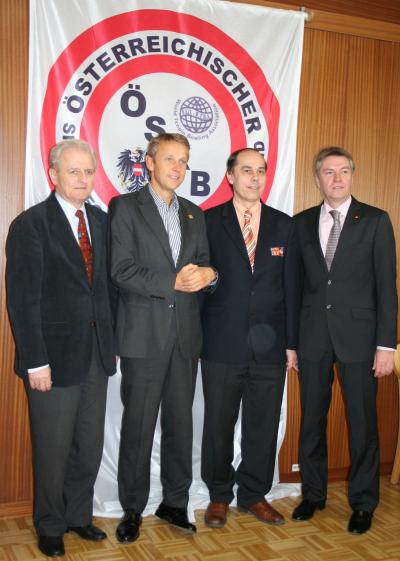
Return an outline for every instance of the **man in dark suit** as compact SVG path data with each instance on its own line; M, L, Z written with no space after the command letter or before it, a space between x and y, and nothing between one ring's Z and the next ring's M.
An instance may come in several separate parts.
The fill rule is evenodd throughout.
M263 522L276 525L284 523L284 518L264 499L272 485L276 453L277 435L285 380L286 368L297 368L297 338L299 299L299 282L298 259L293 220L285 214L263 204L260 199L265 187L266 164L262 155L257 150L245 148L232 153L227 162L227 178L233 189L233 199L205 212L210 251L210 263L218 270L220 281L214 292L205 295L202 319L204 344L202 355L202 370L205 407L202 452L202 477L209 489L210 501L205 516L205 522L210 527L221 527L225 525L229 504L233 498L233 485L238 483L237 502L241 509L254 515ZM242 419L241 462L236 472L232 465L234 430L239 411L242 402Z
M208 266L209 256L203 213L196 205L176 195L175 191L184 180L189 156L189 143L183 135L163 133L150 141L146 157L146 164L151 176L150 184L139 191L112 199L110 206L111 249L111 275L120 292L117 321L117 346L121 361L122 382L121 393L124 409L122 422L118 474L119 496L124 515L116 530L117 539L124 544L138 539L141 514L147 503L150 486L150 461L157 415L161 404L161 478L163 489L163 500L156 512L157 516L190 533L197 531L187 518L188 493L192 478L192 404L195 387L196 368L193 360L199 356L202 342L197 292L211 283L216 272Z
M337 146L321 149L314 161L315 178L324 202L297 215L296 220L304 272L304 286L300 326L299 353L302 414L299 460L303 483L303 500L293 512L293 520L306 520L312 517L316 509L324 509L326 500L327 479L326 419L330 404L334 362L338 363L348 417L352 466L350 472L348 489L350 505L353 511L347 529L352 533L365 533L370 527L374 510L378 504L379 486L379 455L376 404L377 378L390 374L393 369L397 314L396 271L395 243L391 222L386 212L359 202L351 196L354 168L353 159L347 151Z
M106 534L92 524L92 506L93 488L102 456L107 379L115 372L112 311L106 261L107 218L105 213L93 206L83 204L92 192L96 166L96 156L88 143L78 140L59 142L50 152L50 176L56 190L45 201L32 207L18 216L11 225L7 242L7 285L9 314L16 345L16 372L23 378L28 396L33 450L34 492L34 524L39 537L39 549L47 556L60 556L64 554L63 534L70 529L84 539L97 541L106 538Z

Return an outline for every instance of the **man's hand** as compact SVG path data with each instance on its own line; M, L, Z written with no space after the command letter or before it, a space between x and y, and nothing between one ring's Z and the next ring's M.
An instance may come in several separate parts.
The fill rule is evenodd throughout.
M394 366L394 350L389 350L377 349L375 354L373 366L372 368L375 372L374 376L378 378L389 375L393 372Z
M292 368L298 371L298 363L297 352L294 350L288 350L287 348L286 352L287 360L287 370L291 369Z
M43 392L51 390L52 386L51 375L51 368L48 366L44 368L33 373L28 373L29 379L30 387L34 390L42 391Z
M179 291L186 292L197 292L210 284L215 279L215 271L210 267L202 267L192 264L188 264L181 269L177 274L174 288Z

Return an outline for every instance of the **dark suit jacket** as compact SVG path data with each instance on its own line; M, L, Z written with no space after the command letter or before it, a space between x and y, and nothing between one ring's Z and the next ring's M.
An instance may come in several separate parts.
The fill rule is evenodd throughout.
M203 311L203 333L204 343L202 356L211 361L227 363L245 363L254 357L257 362L274 364L286 362L286 349L296 349L298 336L298 318L300 294L297 243L295 237L293 220L285 214L263 204L255 258L255 268L252 274L244 240L232 201L205 211L205 216L210 249L210 263L219 271L219 284L213 293L205 295Z
M52 370L52 378L54 386L67 386L80 383L87 374L92 352L94 321L102 362L106 373L110 375L115 372L115 354L113 340L113 319L109 291L114 290L108 280L106 260L107 219L105 213L92 205L86 205L93 251L93 283L89 285L80 249L65 215L53 193L43 202L32 207L19 215L11 224L6 246L7 260L6 276L9 315L16 344L16 372L22 377L26 376L28 368L33 368L49 364Z
M178 341L183 357L194 357L199 355L202 343L198 301L196 293L185 293L174 290L176 274L183 266L192 263L208 267L209 255L203 213L197 206L184 198L178 197L180 207L181 249L176 268L173 261L167 233L157 208L147 186L139 191L114 198L110 203L111 276L120 293L117 317L117 340L118 354L123 357L140 358L151 357L163 351L174 316L176 316Z
M380 209L361 203L353 198L343 227L330 272L328 272L319 241L319 220L321 205L302 212L295 217L304 271L304 288L301 315L299 349L300 357L310 360L319 360L328 346L329 336L339 360L346 362L360 362L372 359L377 346L396 348L397 299L396 286L396 265L395 244L392 226L388 214Z

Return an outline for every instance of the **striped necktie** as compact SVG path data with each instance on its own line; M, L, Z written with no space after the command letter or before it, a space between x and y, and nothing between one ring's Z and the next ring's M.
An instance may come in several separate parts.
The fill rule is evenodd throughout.
M252 271L254 271L254 264L255 256L256 242L251 229L250 221L252 216L251 212L248 208L244 214L244 224L242 230L242 232L245 244L249 259Z
M328 270L330 270L337 246L341 231L340 212L336 210L332 210L328 212L330 213L334 221L333 225L330 231L325 254L325 259L327 266Z
M81 251L83 259L89 282L90 285L92 281L93 271L93 262L92 247L90 242L85 220L84 215L82 210L77 210L75 214L78 218L79 221L78 226L78 238Z

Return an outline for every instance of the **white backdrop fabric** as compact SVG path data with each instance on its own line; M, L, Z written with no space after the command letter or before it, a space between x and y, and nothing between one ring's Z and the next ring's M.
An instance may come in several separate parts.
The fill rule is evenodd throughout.
M178 193L205 209L227 200L232 194L225 178L225 162L231 151L247 146L256 148L265 156L268 167L263 201L291 215L293 206L297 117L305 13L215 0L55 0L30 0L30 40L25 201L26 208L47 198L51 188L47 172L48 151L58 140L82 137L93 145L98 155L98 167L94 191L89 201L106 210L110 199L115 195L140 189L147 180L147 173L143 164L146 144L150 138L161 131L177 131L186 135L192 145L189 169ZM120 516L116 479L120 427L122 408L119 395L120 373L110 380L106 419L106 433L103 460L95 490L95 514L107 516ZM194 473L190 509L205 507L208 493L201 481L199 469L203 407L200 374L194 405ZM153 512L161 497L159 478L159 431L157 427L153 450L151 495L146 513ZM279 486L277 470L270 498L299 492L299 486ZM286 413L286 396L283 403L279 442L284 438ZM235 465L239 462L240 431L237 430Z

